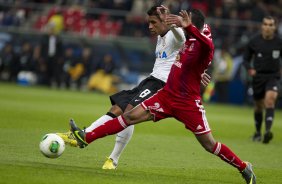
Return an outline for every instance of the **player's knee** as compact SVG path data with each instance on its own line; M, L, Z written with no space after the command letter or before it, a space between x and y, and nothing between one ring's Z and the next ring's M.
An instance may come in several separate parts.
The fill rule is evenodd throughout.
M216 144L215 141L209 140L205 140L207 141L201 142L202 147L208 152L212 153L215 145Z
M276 98L272 97L274 98L269 98L265 99L265 107L268 108L273 108L275 105Z
M134 123L135 118L134 117L131 113L127 113L123 114L123 116L125 120L128 125L133 125Z
M275 104L274 102L266 102L265 105L266 108L274 108Z

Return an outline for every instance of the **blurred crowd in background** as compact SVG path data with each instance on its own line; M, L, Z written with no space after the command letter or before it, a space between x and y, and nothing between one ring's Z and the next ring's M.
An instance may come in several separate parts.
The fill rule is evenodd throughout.
M125 86L136 85L144 75L148 75L151 71L154 61L155 38L150 37L146 17L147 10L157 2L168 6L172 13L178 14L181 9L197 8L202 10L207 17L207 22L211 27L216 50L213 65L210 70L212 77L211 85L204 92L204 100L238 104L251 103L251 94L248 95L249 87L249 80L244 69L241 65L242 61L242 53L246 44L251 37L259 31L262 18L266 15L274 15L278 21L278 34L282 36L282 0L165 0L161 1L145 0L9 0L0 0L0 80L5 81L16 82L23 85L34 84L62 88L97 90L109 94L121 89Z

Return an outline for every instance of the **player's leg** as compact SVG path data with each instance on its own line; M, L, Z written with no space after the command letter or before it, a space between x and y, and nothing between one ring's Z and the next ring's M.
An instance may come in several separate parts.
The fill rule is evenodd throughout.
M226 162L239 170L242 174L245 179L249 184L252 179L255 184L255 176L251 169L251 165L245 162L244 162L225 145L215 141L211 133L207 119L205 114L205 110L200 100L193 101L186 101L186 108L177 104L174 104L175 109L174 110L175 114L175 118L176 118L185 124L185 127L193 132L199 142L203 147L207 151L216 155Z
M165 83L159 79L156 78L152 76L150 76L142 81L136 88L131 91L131 96L135 95L134 96L129 103L124 111L125 112L129 111L142 102L150 97L154 94L165 85ZM134 125L132 125L117 134L114 148L111 154L107 159L102 168L105 169L115 169L117 166L118 161L121 154L129 142L133 134L134 130Z
M134 92L134 88L133 90L124 90L110 96L110 100L112 104L112 106L108 112L95 121L88 127L83 131L90 132L97 127L102 125L109 120L110 120L122 114L130 100L133 98L134 94L131 93ZM78 146L76 140L70 130L69 132L63 133L56 133L61 137L62 137L66 144L70 144L72 146Z
M273 133L271 132L271 128L273 123L274 117L275 103L278 96L278 92L277 91L269 90L267 91L266 91L264 103L265 105L265 111L266 109L265 116L265 132L263 140L263 143L269 143L269 142L273 137Z
M106 160L102 168L105 169L116 169L118 164L119 159L122 153L126 146L129 142L133 134L134 130L134 125L130 125L132 126L129 126L125 129L118 133L116 137L114 148L111 153L109 157Z
M236 167L241 171L246 167L246 164L242 161L226 146L222 144L215 141L211 133L211 128L210 130L209 125L205 114L206 114L204 107L199 99L195 101L190 101L186 102L186 106L185 110L182 106L176 104L174 111L176 111L175 116L177 119L184 123L186 128L192 131L201 145L205 148L205 150L218 156L225 161L232 165Z
M134 125L131 125L117 134L116 137L114 148L102 167L102 169L116 169L118 164L119 159L122 153L126 146L129 142L133 134L134 130ZM125 111L127 112L131 110L133 107L133 106L129 104L126 109Z
M73 121L70 122L71 130L76 138L78 142L80 148L84 148L86 146L90 143L99 138L100 138L117 133L123 130L129 126L132 125L151 120L157 121L163 119L167 117L171 117L171 111L168 95L164 90L160 90L159 92L151 97L132 109L131 111L127 112L120 116L109 121L98 127L91 132L86 133L77 127Z
M225 145L219 142L216 142L213 137L211 133L210 132L202 135L196 135L197 140L198 140L203 147L209 152L221 158L222 160L231 165L239 170L245 180L246 180L247 184L255 184L256 182L256 177L252 169L252 165L250 163L242 161L242 160Z
M149 111L144 109L141 105L138 105L138 106L123 115L119 116L118 117L108 121L102 125L98 127L91 132L86 132L77 127L73 120L70 121L71 130L76 138L77 141L80 148L84 148L85 147L89 144L97 139L101 138L106 136L115 134L123 130L129 126L135 124L150 120L152 119L152 116Z
M252 138L253 141L257 141L260 142L261 140L261 130L263 119L263 114L264 104L263 99L258 99L260 100L254 100L254 114L255 128L255 132Z
M113 105L110 110L109 112L102 116L91 124L90 126L85 129L86 132L90 132L97 127L102 125L106 122L122 114L122 112L121 108L117 105ZM63 139L65 143L71 146L76 147L78 146L77 142L74 136L71 131L67 131L69 132L61 133L55 133L58 135Z
M253 92L254 106L254 114L255 132L252 138L253 141L258 141L260 142L262 138L261 133L261 129L263 121L264 100L265 94L266 82L267 82L265 78L259 77L254 77L252 83Z
M109 111L107 113L96 120L88 127L84 130L87 132L90 132L99 126L103 125L106 122L114 118L115 118L120 115L124 113L123 112L121 108L117 105L113 105Z

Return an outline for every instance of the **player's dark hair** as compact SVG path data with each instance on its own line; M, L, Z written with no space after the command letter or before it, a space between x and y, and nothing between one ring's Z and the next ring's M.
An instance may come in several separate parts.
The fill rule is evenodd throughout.
M157 11L157 9L159 6L160 5L156 5L152 6L147 12L147 15L152 16L156 16L157 17L161 20Z
M196 9L192 9L191 11L192 15L192 21L193 25L199 29L200 30L203 28L205 20L205 16L204 15L200 10Z

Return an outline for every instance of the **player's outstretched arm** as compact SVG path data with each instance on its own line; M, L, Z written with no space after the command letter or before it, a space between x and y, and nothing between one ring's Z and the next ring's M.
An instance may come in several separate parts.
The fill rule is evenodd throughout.
M169 25L172 32L176 40L176 41L180 42L184 42L185 40L185 35L183 34L183 30L181 29L177 29L175 24L170 24L172 25ZM161 6L157 8L157 11L161 20L164 22L166 22L166 17L170 15L170 11L169 10L166 6L162 5Z

